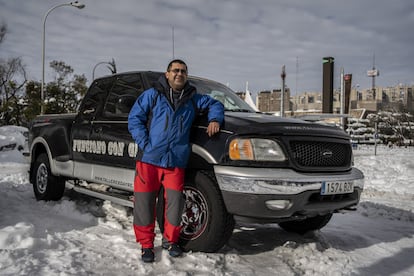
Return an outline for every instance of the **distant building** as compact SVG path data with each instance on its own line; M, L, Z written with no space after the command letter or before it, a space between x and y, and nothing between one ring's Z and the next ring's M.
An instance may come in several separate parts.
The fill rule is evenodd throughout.
M322 92L306 92L299 95L292 96L291 99L292 104L294 113L295 116L299 115L314 114L318 114L322 113ZM340 114L340 91L333 91L333 114Z
M256 104L259 110L263 112L275 113L279 114L281 109L281 89L274 89L271 91L262 91L258 93L257 100ZM290 100L290 89L286 87L285 91L284 100L284 108L286 115L290 114L292 110L292 108Z
M294 112L295 111L299 111L303 112L312 111L316 111L320 112L322 109L322 93L318 92L305 92L305 93L291 97Z
M351 109L359 109L364 108L371 112L377 112L383 110L398 112L402 112L402 111L414 113L414 86L398 85L397 86L384 88L382 87L375 87L375 94L369 89L360 90L354 89L351 90L350 105Z
M408 112L414 114L414 86L400 85L392 87L376 87L374 94L371 89L360 90L355 88L351 89L350 102L350 112L351 116L359 116L363 117L370 113L375 113L379 111ZM290 96L290 89L286 87L285 104L285 116L294 116L310 114L318 114L322 113L322 92L306 92L298 95ZM275 89L271 91L268 90L259 92L256 101L256 105L260 111L272 113L278 115L280 111L281 89ZM335 90L333 94L333 114L340 114L341 98L341 91ZM244 100L244 92L236 93Z

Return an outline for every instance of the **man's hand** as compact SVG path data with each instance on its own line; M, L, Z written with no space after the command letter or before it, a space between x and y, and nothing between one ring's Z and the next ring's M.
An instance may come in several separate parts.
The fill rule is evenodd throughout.
M214 121L210 122L208 126L206 131L209 136L210 137L217 133L218 131L219 133L220 128L220 124L217 122Z

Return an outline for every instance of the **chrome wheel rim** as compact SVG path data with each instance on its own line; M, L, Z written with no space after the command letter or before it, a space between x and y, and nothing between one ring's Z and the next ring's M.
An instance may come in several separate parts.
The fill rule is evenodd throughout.
M36 177L36 186L38 191L43 194L44 193L46 192L48 179L48 171L46 165L42 163L43 164L40 164L37 170Z
M191 240L195 239L201 235L204 231L208 223L209 214L208 209L208 205L206 200L202 194L197 190L193 188L189 187L185 187L184 192L185 204L182 217L182 221L181 238L187 240Z

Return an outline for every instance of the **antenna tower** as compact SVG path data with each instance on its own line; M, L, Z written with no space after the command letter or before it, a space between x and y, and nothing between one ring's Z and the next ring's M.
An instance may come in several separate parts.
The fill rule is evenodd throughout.
M371 89L374 101L376 99L376 95L375 80L376 77L379 76L379 70L376 69L375 64L375 52L373 55L373 65L372 69L367 71L367 76L372 78L372 87Z

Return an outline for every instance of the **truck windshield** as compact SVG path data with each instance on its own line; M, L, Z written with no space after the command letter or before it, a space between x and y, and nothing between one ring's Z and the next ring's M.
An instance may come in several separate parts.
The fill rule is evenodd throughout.
M204 79L192 78L190 76L189 80L191 84L197 88L197 93L210 95L213 98L219 101L223 104L226 111L243 112L256 112L244 101L234 92L228 87L222 84Z

